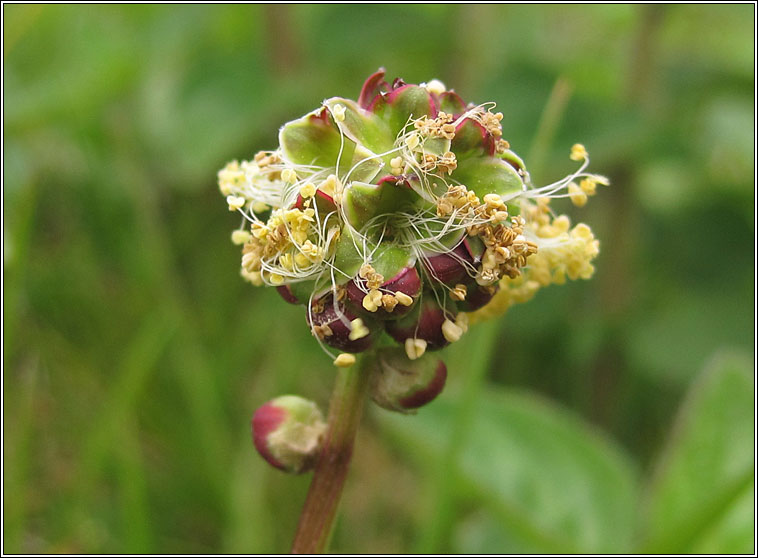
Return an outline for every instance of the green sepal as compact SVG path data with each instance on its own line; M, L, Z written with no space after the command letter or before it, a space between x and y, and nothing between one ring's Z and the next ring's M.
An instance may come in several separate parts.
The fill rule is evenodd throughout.
M432 110L430 95L426 89L416 85L407 85L391 92L385 97L387 102L381 109L393 135L397 136L407 123L410 116L416 119L426 116L431 116Z
M442 156L445 153L451 150L451 140L443 138L429 137L424 141L423 146L424 152L433 154L438 156Z
M385 152L393 148L394 137L387 123L374 113L364 110L354 101L337 97L332 97L323 103L334 115L334 107L341 104L345 109L343 120L335 120L336 124L345 136L358 145L361 145L375 154Z
M343 207L348 221L354 228L361 230L371 218L386 213L396 213L402 209L411 205L418 196L411 189L388 182L384 182L380 184L371 184L354 181L343 192Z
M511 195L522 191L524 185L522 180L514 168L509 164L496 157L481 157L461 160L453 174L455 179L466 186L468 190L474 191L481 200L487 194L493 193L503 196Z
M441 112L453 115L459 115L466 110L466 105L459 95L452 91L444 91L439 97L439 108Z
M459 161L466 158L486 156L490 155L492 146L486 135L483 127L471 118L466 118L456 130L455 136L451 143L451 150L455 153L456 157Z
M335 275L336 284L343 284L357 275L362 265L366 263L361 252L355 246L362 246L362 240L356 237L346 226L337 242L334 260L334 266L338 271ZM370 263L378 273L389 279L395 276L403 269L415 264L414 256L409 249L401 247L390 241L383 241L379 247L374 250L375 245L371 244L366 246L366 251L372 253Z
M313 165L321 167L335 167L342 143L340 133L328 117L324 117L322 113L323 109L319 109L299 119L289 122L282 127L279 134L279 141L285 159L297 165ZM354 147L350 142L345 142L345 148L343 148L343 158L351 160Z

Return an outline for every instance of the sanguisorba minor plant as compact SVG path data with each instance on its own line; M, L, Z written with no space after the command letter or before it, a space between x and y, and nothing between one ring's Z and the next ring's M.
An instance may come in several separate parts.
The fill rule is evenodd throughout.
M232 233L232 242L242 247L241 275L252 284L274 286L287 302L304 306L305 319L315 339L332 358L338 371L327 422L315 404L294 394L277 397L256 410L252 422L254 446L271 465L291 473L315 470L293 545L293 552L310 553L324 551L347 473L355 433L366 394L385 409L407 413L433 400L445 386L447 366L432 353L458 340L474 321L504 312L510 305L529 300L541 286L592 276L599 243L589 228L551 210L550 199L565 197L582 206L607 179L587 172L589 158L583 145L572 145L569 157L579 165L576 171L553 184L534 186L524 163L503 137L503 113L494 112L496 103L468 104L438 80L414 86L399 79L387 83L383 68L366 79L357 101L336 97L325 100L316 110L281 127L278 149L257 153L251 161L231 162L218 173L219 187L230 209L241 216L241 226Z

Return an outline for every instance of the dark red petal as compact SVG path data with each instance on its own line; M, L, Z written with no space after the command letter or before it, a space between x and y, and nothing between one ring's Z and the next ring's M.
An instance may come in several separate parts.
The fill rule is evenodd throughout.
M384 68L380 68L365 81L363 85L358 99L358 103L361 108L368 109L375 97L388 88L388 84L383 80L386 72Z

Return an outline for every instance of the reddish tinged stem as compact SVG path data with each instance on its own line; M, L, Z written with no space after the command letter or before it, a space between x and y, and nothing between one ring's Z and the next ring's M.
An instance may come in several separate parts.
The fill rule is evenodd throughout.
M361 365L374 355L366 355L359 364L349 368L338 368L338 374L330 405L327 431L322 452L317 463L307 497L303 508L292 548L292 554L312 554L324 552L329 538L350 464L355 436L360 419L369 384L369 368Z

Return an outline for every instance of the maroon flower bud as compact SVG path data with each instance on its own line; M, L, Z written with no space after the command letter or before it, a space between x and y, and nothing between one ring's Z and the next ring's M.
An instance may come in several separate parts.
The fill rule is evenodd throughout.
M422 287L419 275L415 267L406 267L389 280L384 282L378 290L384 295L389 295L389 298L384 298L381 306L377 306L374 316L381 320L396 319L407 314L413 307ZM358 307L363 306L363 302L369 291L366 279L357 276L346 285L347 296L350 302Z
M454 320L457 312L453 304L449 303L447 309L443 309L437 302L433 293L426 292L423 301L417 305L407 316L395 321L388 321L385 325L387 333L399 343L405 344L407 339L415 339L424 341L426 350L439 350L450 343L443 333L443 325L446 320Z
M323 416L315 403L301 397L292 395L285 395L268 402L256 410L251 422L254 445L260 454L268 463L277 468L290 473L302 473L312 468L315 463L326 427Z
M457 246L448 252L444 253L431 254L423 258L423 264L430 278L449 286L452 286L462 281L469 276L475 275L475 260L470 250L467 240L465 238Z
M474 281L465 282L467 289L465 299L456 303L458 310L465 312L472 312L485 306L490 301L500 288L498 283L486 286L480 286Z
M306 319L313 333L328 345L345 352L358 353L369 349L382 331L382 323L364 313L359 313L348 304L341 303L335 304L332 294L329 293L312 304L310 308L306 310Z
M370 394L375 403L386 409L405 413L409 413L431 401L441 392L444 387L447 375L446 367L443 361L428 355L412 360L407 357L403 349L397 348L385 348L378 352L371 378Z

